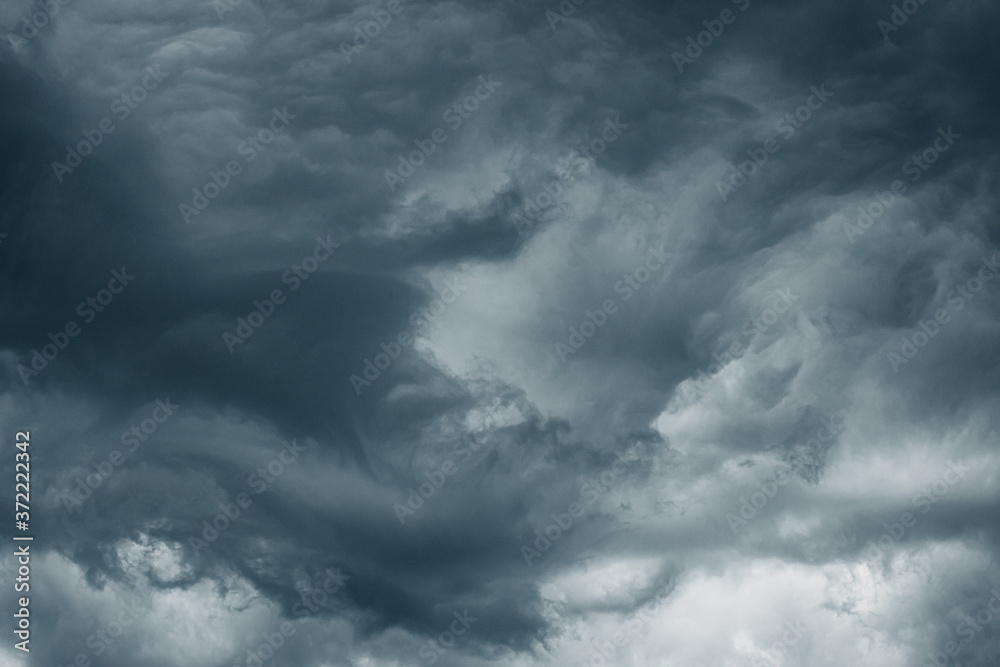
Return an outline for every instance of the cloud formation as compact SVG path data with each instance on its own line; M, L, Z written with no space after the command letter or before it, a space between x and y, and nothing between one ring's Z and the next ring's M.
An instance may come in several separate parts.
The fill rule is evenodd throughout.
M34 457L33 664L215 666L669 664L826 665L991 665L998 648L998 360L1000 235L995 124L998 8L986 2L818 3L754 0L698 2L277 2L187 0L169 3L19 1L0 8L0 277L1 468L14 479L13 433L30 429ZM25 659L6 641L0 663ZM5 586L0 605L12 610L16 594Z

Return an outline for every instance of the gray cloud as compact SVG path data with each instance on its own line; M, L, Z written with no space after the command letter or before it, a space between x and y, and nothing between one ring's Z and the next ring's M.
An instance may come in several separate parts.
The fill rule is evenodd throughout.
M885 37L894 4L809 5L762 0L664 5L650 2L281 3L244 1L234 5L65 3L32 35L0 42L0 229L2 433L31 429L34 472L32 603L35 661L56 664L249 665L472 665L597 664L740 663L827 664L991 664L998 620L975 621L996 587L998 281L988 280L998 248L994 63L997 10L984 3L896 3L917 10ZM156 67L167 73L123 119L113 106ZM16 36L44 2L5 6L0 24ZM322 605L304 606L332 570L347 577ZM136 275L107 305L99 302L114 270ZM947 127L960 138L931 160L925 152ZM72 151L89 153L60 180L52 166ZM180 406L148 432L156 401ZM12 439L3 436L0 465L13 479ZM385 172L399 173L401 155L414 169L389 189ZM311 269L318 238L338 247ZM951 464L963 466L961 478L936 492ZM486 75L502 83L487 97L475 93ZM82 147L106 117L115 130ZM661 270L646 264L651 249L667 254ZM12 664L23 656L6 644L0 654ZM907 187L886 204L897 179Z

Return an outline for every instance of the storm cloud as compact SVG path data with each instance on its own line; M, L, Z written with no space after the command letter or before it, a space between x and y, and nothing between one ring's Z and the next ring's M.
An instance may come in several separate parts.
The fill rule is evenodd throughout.
M31 657L16 649L8 621L3 664L187 667L493 665L993 665L1000 646L1000 498L995 484L1000 463L1000 194L997 127L1000 8L982 0L818 3L754 0L695 2L333 0L15 1L0 8L0 469L13 481L16 431L32 433ZM12 614L19 595L5 582L0 605ZM17 560L7 553L3 581L12 583Z

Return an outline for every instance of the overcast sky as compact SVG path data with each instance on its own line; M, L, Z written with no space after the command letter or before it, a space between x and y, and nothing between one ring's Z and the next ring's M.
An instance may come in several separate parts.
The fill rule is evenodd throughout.
M986 0L795 2L789 0L637 1L227 0L13 0L0 6L0 454L4 501L13 513L14 432L32 432L32 660L15 650L8 619L0 663L121 667L709 666L992 667L1000 650L1000 345L1000 132L997 128L1000 8ZM0 603L9 620L18 602L5 582Z

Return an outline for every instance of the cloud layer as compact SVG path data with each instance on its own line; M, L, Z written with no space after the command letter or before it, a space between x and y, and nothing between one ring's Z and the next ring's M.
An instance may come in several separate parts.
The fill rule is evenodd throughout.
M639 2L198 2L150 3L11 3L0 9L1 235L0 465L13 479L13 432L30 428L34 455L33 663L167 666L656 665L991 665L1000 643L997 507L1000 267L996 33L1000 10L980 0L947 3ZM7 641L0 654L11 665L23 657Z

